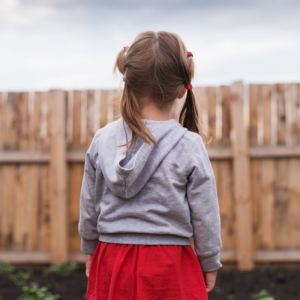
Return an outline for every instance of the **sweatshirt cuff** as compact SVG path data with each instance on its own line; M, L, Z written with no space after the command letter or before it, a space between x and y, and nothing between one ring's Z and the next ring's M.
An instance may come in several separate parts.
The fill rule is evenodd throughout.
M198 255L198 260L200 264L203 273L204 272L211 272L216 270L222 267L222 265L220 261L220 254L218 251L218 253L208 257L199 257Z
M93 240L87 240L81 237L81 251L85 253L86 254L93 255L98 245L99 241L99 239Z

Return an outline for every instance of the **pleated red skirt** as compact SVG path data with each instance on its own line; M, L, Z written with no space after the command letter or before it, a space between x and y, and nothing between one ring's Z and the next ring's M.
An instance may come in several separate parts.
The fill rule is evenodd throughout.
M98 245L93 256L89 275L86 300L194 300L208 300L208 297L201 267L191 246L177 245L142 245L120 244L108 243L99 241Z

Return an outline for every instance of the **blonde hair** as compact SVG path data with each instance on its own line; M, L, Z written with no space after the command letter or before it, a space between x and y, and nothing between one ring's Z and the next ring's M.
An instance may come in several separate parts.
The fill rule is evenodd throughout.
M156 33L151 31L147 31L138 35L129 48L125 47L119 53L116 60L114 68L114 72L118 69L124 76L125 83L121 98L120 107L120 112L123 119L132 130L132 138L129 146L124 153L125 153L132 147L136 135L140 137L144 142L157 144L151 133L142 120L140 110L143 99L150 99L156 103L159 107L169 105L175 101L182 90L183 86L190 84L194 76L194 62L192 56L187 56L187 50L184 44L177 34L161 31ZM188 88L186 99L179 116L179 123L189 130L201 135L205 143L207 142L207 137L199 121L199 114L194 94L192 90Z

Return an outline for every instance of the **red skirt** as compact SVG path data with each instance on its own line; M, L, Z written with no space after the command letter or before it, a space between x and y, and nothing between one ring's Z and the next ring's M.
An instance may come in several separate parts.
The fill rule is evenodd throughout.
M142 245L120 244L108 243L99 241L98 245L93 256L89 275L86 300L186 300L208 300L205 283L201 267L193 250L190 245Z

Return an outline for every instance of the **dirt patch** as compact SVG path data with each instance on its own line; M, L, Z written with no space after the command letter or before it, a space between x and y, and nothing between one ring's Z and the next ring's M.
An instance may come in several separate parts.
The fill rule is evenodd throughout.
M263 289L267 290L269 294L273 296L275 300L300 300L300 287L299 283L300 273L300 268L292 269L284 269L276 267L269 268L265 268L256 269L252 271L244 272L234 271L236 270L219 271L215 288L209 295L209 300L253 300L253 294L257 294Z
M76 269L71 275L67 276L63 276L55 274L49 274L45 275L43 272L43 269L17 269L14 273L21 271L29 272L31 276L28 281L28 283L35 282L41 287L43 286L48 288L52 294L60 294L60 300L84 300L85 298L87 284L87 280L84 269ZM21 293L19 288L10 280L0 275L0 292L1 300L16 300Z
M300 268L294 269L286 269L273 267L271 268L262 268L247 272L241 272L233 270L223 270L219 271L215 290L209 294L209 300L253 300L253 295L265 289L273 296L275 300L300 300L300 287L299 283L300 273ZM54 274L43 275L43 269L22 269L15 270L14 274L20 270L32 273L28 282L35 282L42 286L48 287L52 294L60 294L60 300L84 300L87 286L87 279L85 276L85 270L81 268L76 269L70 276L61 276ZM0 292L1 300L16 300L20 294L20 290L11 280L0 275Z

